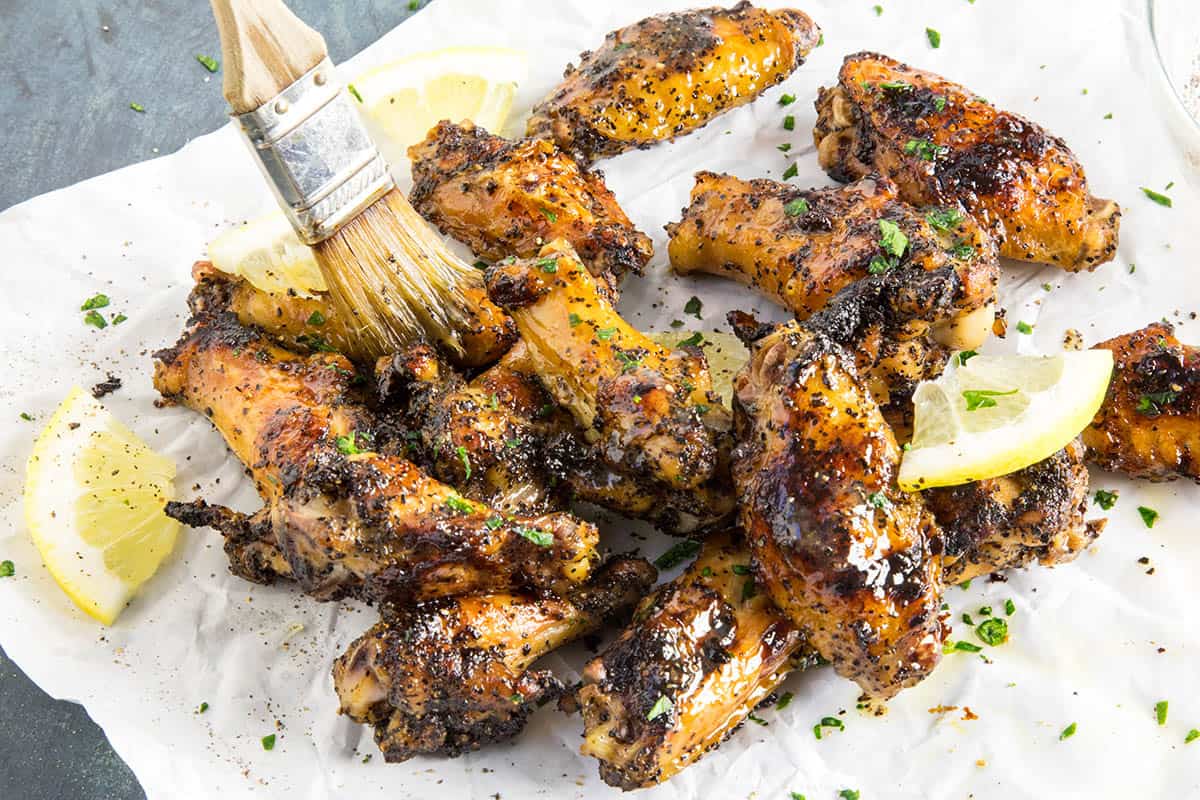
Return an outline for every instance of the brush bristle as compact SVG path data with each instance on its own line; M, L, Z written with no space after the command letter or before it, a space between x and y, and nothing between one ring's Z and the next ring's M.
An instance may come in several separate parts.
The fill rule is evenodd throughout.
M398 190L393 189L314 249L336 311L345 320L354 351L347 355L370 361L422 338L442 345L458 356L463 353L460 331L468 330L471 313L462 289L483 282L480 272L449 251L439 234L422 219Z

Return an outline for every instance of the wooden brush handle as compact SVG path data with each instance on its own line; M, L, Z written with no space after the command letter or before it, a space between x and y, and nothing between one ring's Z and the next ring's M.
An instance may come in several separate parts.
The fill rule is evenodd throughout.
M241 114L256 110L293 83L328 55L324 38L300 20L279 0L211 0L220 38L224 65L223 93L235 113Z

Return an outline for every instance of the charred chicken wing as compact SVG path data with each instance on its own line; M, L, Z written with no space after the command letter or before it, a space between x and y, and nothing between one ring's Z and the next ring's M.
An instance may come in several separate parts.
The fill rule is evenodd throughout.
M962 206L998 239L1002 257L1051 264L1072 271L1091 269L1113 258L1117 247L1120 210L1115 202L1091 196L1083 169L1064 141L1022 117L999 109L962 86L876 53L847 55L839 74L839 86L821 91L817 101L818 118L814 133L820 163L836 180L853 181L875 173L893 179L903 200L918 206Z
M791 74L818 43L820 30L804 12L787 9L765 11L743 1L730 9L708 8L653 16L609 34L598 50L581 53L579 67L568 66L562 83L535 107L528 124L528 135L555 140L564 149L590 161L690 133L720 114L747 103Z
M1108 469L1118 470L1135 477L1159 481L1185 477L1200 482L1200 347L1181 344L1174 335L1173 325L1157 321L1140 330L1111 339L1096 346L1113 352L1115 365L1114 374L1102 407L1082 436L1090 459Z
M563 684L548 670L531 670L530 665L545 653L597 629L603 621L626 610L643 597L657 577L653 566L641 559L618 556L599 569L588 583L562 598L496 593L428 601L407 607L383 606L383 620L353 642L334 664L333 675L341 712L360 723L374 725L376 741L388 762L399 762L419 754L457 755L517 735L536 708L563 693Z
M480 257L494 261L511 256L534 257L544 243L560 238L569 241L591 273L613 291L627 272L640 273L654 252L649 238L634 227L597 171L586 170L549 140L531 139L512 142L465 122L459 125L443 121L409 151L413 164L414 187L410 195L413 206L443 232L467 244Z
M942 583L937 526L918 496L900 492L895 480L901 453L889 427L846 353L825 336L792 321L763 336L761 330L739 326L738 333L754 340L751 360L735 380L735 419L737 442L732 461L741 524L754 557L756 575L781 611L807 634L814 649L874 698L885 699L922 679L939 661L945 629L939 613Z

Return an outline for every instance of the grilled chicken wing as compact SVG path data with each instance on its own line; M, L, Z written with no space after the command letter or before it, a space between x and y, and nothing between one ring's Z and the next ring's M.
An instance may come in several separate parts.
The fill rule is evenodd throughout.
M660 587L638 607L632 624L583 670L583 685L575 695L586 725L582 752L598 758L604 782L628 790L657 784L694 762L723 741L793 668L817 661L797 628L754 586L748 550L725 533L708 538L699 557L681 577Z
M1108 469L1119 470L1135 477L1158 481L1186 477L1200 482L1200 347L1181 344L1175 336L1173 325L1157 321L1140 330L1095 345L1113 352L1115 364L1114 375L1101 409L1082 435L1089 459Z
M258 326L291 347L299 347L315 352L332 350L354 358L355 353L343 321L324 295L309 297L260 291L247 281L221 272L202 260L193 266L193 277L197 282L227 283L227 306L245 326ZM477 367L492 363L511 347L518 335L511 319L489 300L481 287L463 287L471 313L470 327L462 333L463 356L450 355L462 366Z
M597 289L596 282L566 242L559 240L544 247L538 259L495 264L488 272L487 285L492 299L511 313L529 350L531 363L548 392L571 413L596 444L604 460L627 475L646 477L683 490L698 486L714 475L720 456L718 440L728 430L728 415L711 389L711 379L703 356L696 349L666 350L626 323Z
M167 513L188 524L215 526L226 534L233 571L255 581L287 576L317 598L328 599L351 595L367 599L426 598L474 591L532 586L565 590L586 578L596 558L597 528L563 513L524 518L504 515L426 476L406 459L370 451L373 417L347 394L353 372L346 358L326 353L302 357L273 345L260 332L242 327L230 312L198 314L176 346L156 354L155 386L165 398L204 413L222 433L231 449L249 468L267 506L252 518L200 503L171 503Z
M803 12L787 9L766 12L744 1L729 9L709 8L653 16L608 34L599 50L581 53L579 67L568 66L562 83L535 107L528 124L528 135L554 139L564 149L590 161L691 133L720 114L747 103L791 74L819 41L820 29Z
M444 121L431 130L425 140L408 150L413 163L414 188L409 196L415 209L442 231L467 244L480 257L494 261L511 256L534 257L545 242L561 238L569 241L591 273L613 292L627 272L640 273L654 252L649 238L634 227L604 183L601 173L587 170L548 140L530 139L512 142L465 122L459 125Z
M383 619L354 642L334 663L333 678L343 715L375 727L375 739L388 762L399 762L419 754L456 755L516 736L537 707L563 693L563 684L548 670L530 670L531 664L544 654L597 629L603 621L626 610L646 594L657 576L653 567L641 558L616 557L596 571L588 583L562 598L496 593L435 600L400 608L385 605Z
M930 489L921 493L927 507L943 530L944 581L956 584L979 575L1025 566L1035 561L1047 567L1071 561L1099 535L1102 525L1085 521L1089 477L1083 462L1084 448L1077 438L1055 455L1015 473L958 486Z
M960 350L979 346L989 333L998 275L996 246L971 218L958 212L936 209L927 214L897 199L896 186L886 179L867 179L843 188L801 190L770 180L745 181L726 175L700 171L681 221L668 225L670 262L677 273L705 272L727 277L758 289L804 319L825 308L838 292L869 275L890 272L910 276L923 291L908 291L908 322L926 324L909 326L907 339L931 327L942 342ZM936 275L946 286L929 297L922 296Z
M812 646L843 675L857 681L867 694L883 700L922 679L938 663L945 629L939 614L942 581L940 557L935 554L939 529L918 496L901 492L895 482L901 454L890 429L845 352L825 336L791 322L764 336L760 330L739 326L736 332L754 340L751 360L735 380L735 423L738 443L732 460L741 524L754 557L756 575L785 616L808 633Z
M817 101L818 118L814 133L820 163L836 180L851 181L876 173L895 180L903 199L918 206L953 206L959 203L998 240L1002 257L1055 265L1070 271L1091 269L1113 258L1117 246L1120 210L1115 202L1091 196L1083 169L1064 142L1023 117L1000 110L962 86L876 53L860 53L847 56L840 71L838 87L822 90Z

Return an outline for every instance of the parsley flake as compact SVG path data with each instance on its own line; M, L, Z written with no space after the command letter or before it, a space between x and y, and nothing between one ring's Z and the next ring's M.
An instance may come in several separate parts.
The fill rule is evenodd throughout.
M782 106L786 106L794 103L797 99L795 95L791 94L782 94L778 100L778 104Z
M354 85L352 83L347 85L347 89L349 92L355 99L360 104L364 103L363 99Z
M1007 621L1001 618L991 617L978 624L975 631L980 640L990 646L999 646L1007 641L1009 634Z
M912 138L906 142L903 149L906 154L915 155L921 159L927 161L934 161L937 156L943 155L949 151L947 147L935 144L929 140Z
M926 27L926 35L930 46L934 49L940 48L941 40L941 35L937 30Z
M929 210L926 214L926 219L932 227L940 231L948 231L956 227L965 219L965 215L956 208L949 207L947 208L934 208Z
M786 115L783 120L783 128L789 131L793 131L795 127L795 117L792 115Z
M1147 528L1152 528L1160 515L1156 510L1143 506L1138 506L1137 510Z
M276 742L276 734L270 734L261 738L261 742L262 748L266 751L270 751L274 749Z
M1018 389L1014 389L1009 391L1004 392L989 390L963 390L962 395L966 403L966 411L974 411L983 408L995 407L997 404L995 397L1012 395L1016 393Z
M596 334L597 338L603 341L608 341L618 332L616 327L597 329Z
M685 304L683 310L685 314L690 314L694 316L698 319L702 319L701 313L703 305L702 301L697 296L692 296Z
M322 326L326 323L326 318L320 310L314 310L308 318L306 322L308 325L317 327Z
M978 355L977 351L973 350L966 350L958 353L956 357L957 357L959 365L966 365L970 358L972 358Z
M100 313L94 310L92 310L87 312L84 317L83 320L85 324L90 325L99 329L103 329L107 327L108 323Z
M783 181L798 176L798 167L796 162L791 163L782 175Z
M1164 194L1155 191L1145 187L1141 187L1141 189L1146 196L1154 202L1162 206L1169 208L1173 206L1172 199Z
M1093 499L1093 503L1098 506L1103 510L1111 510L1115 504L1119 496L1119 491L1110 491L1102 489L1096 489Z
M801 215L808 212L810 207L807 201L802 198L797 198L784 205L783 209L785 214L792 217Z
M908 247L909 240L896 223L890 220L879 220L880 236L879 245L884 252L897 258L901 258Z
M789 691L784 693L779 699L776 704L776 710L783 710L791 703L794 697L793 693Z
M7 559L0 562L0 578L11 577L15 575L15 566L13 561Z
M447 507L452 510L460 513L467 514L472 513L475 509L472 503L455 494L447 496L444 502Z
M1184 741L1185 744L1189 744L1197 739L1200 739L1200 730L1196 729L1191 729L1187 734Z
M1062 731L1059 736L1060 741L1066 740L1075 734L1077 729L1077 724L1073 722L1067 726Z
M85 301L80 308L81 311L85 311L107 307L110 303L110 299L106 294L98 293Z
M456 452L460 461L463 464L465 473L463 478L464 482L470 480L472 472L469 455L465 446L460 445L456 447Z
M578 326L582 321L580 316L572 311L568 317L569 326L574 327Z
M536 266L546 273L551 274L556 273L558 268L557 257L552 256L539 259L536 263Z
M549 209L542 207L541 212L546 218L552 224L557 222L557 214L553 211Z
M647 715L647 720L652 721L665 715L669 715L674 707L672 701L664 695L660 695L650 710Z
M1155 704L1155 715L1158 726L1163 726L1167 723L1169 702L1167 700L1162 700Z
M202 54L196 54L195 57L198 62L210 73L216 73L219 68L219 62L215 59L209 56Z
M524 538L541 547L551 547L554 543L554 538L552 534L543 530L521 526L517 528L517 532Z
M687 338L680 341L677 346L680 347L693 346L697 346L701 344L703 340L703 336L701 332L697 331Z
M685 539L676 543L652 562L659 570L666 570L675 567L697 554L701 548L701 544L695 540Z
M138 113L145 113L145 110L144 106L136 102L130 102L129 107L134 111Z

